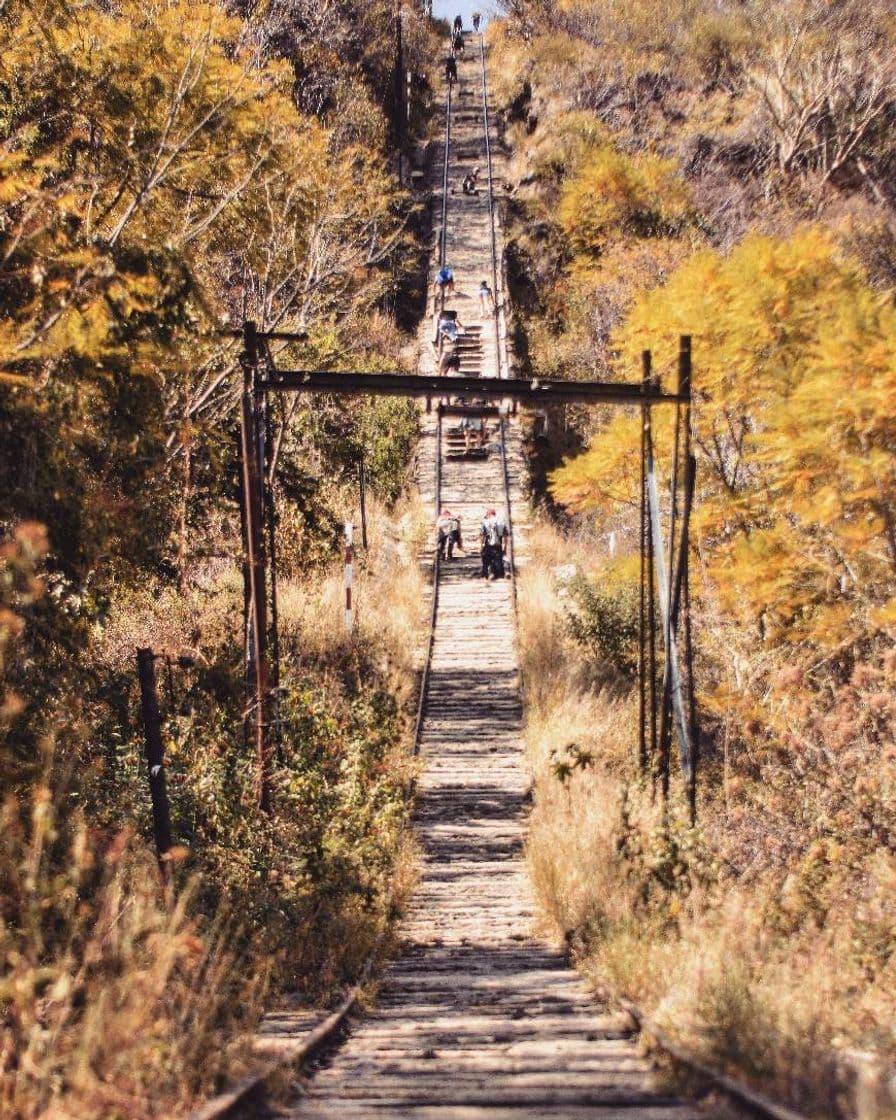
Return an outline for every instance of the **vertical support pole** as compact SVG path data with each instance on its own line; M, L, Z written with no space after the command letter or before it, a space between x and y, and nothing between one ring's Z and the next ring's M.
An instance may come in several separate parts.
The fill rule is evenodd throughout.
M396 0L395 15L395 28L396 50L394 73L394 97L393 116L398 164L398 173L399 185L403 184L404 112L403 102L404 86L403 32L402 25L401 0Z
M245 700L243 720L243 732L244 746L248 748L251 739L250 722L254 693L255 668L255 647L253 638L251 580L248 559L248 550L244 542L242 553L243 599L243 628L244 694ZM247 537L246 510L246 498L243 477L242 430L238 426L234 432L237 456L237 490L240 510L241 540L246 543Z
M163 882L169 883L170 867L166 857L172 846L171 837L170 814L167 792L161 731L161 718L158 700L154 653L152 648L137 648L137 669L141 695L141 706L145 737L145 751L152 808L154 839Z
M639 636L639 657L638 661L639 683L639 767L642 773L646 771L648 759L647 736L647 676L648 672L647 651L648 647L647 630L647 579L653 579L652 566L648 568L646 555L649 539L647 527L646 434L649 407L645 402L641 407L640 456L640 540L639 545L640 567ZM651 352L645 349L642 353L642 392L646 391L649 384L651 365Z
M661 789L664 802L668 798L670 784L672 725L672 639L675 627L673 605L676 593L676 568L675 543L680 465L680 447L681 405L676 403L675 408L673 446L670 486L669 533L666 597L667 608L664 629L664 648L666 652L664 665L660 733ZM679 357L679 377L681 366L681 351ZM689 353L690 341L688 337L687 344ZM685 342L682 336L682 348Z
M696 461L691 448L692 406L692 348L690 336L681 336L680 342L678 376L678 394L686 399L683 409L683 453L685 464L685 493L680 550L681 580L683 603L683 639L688 691L688 727L690 743L690 753L686 777L690 822L693 828L697 818L697 773L699 761L699 736L694 675L689 574L689 524L695 489Z
M354 616L352 595L353 585L353 526L351 522L346 522L344 527L345 545L345 624L347 633L352 634Z
M650 404L643 403L641 409L641 598L638 616L638 650L637 665L638 687L638 730L637 761L642 773L647 769L647 719L650 712L652 738L655 737L655 670L652 656L648 656L648 643L647 628L649 624L652 638L654 622L652 609L648 616L647 603L648 595L647 584L653 591L653 541L647 521L649 515L647 503L647 429L650 424ZM651 351L643 351L641 357L642 375L641 379L642 393L650 388L651 374ZM648 708L647 678L649 674L653 685L651 693L654 703Z
M252 722L256 761L256 797L258 808L267 813L271 806L271 762L267 731L268 673L267 640L267 600L264 547L264 490L263 431L260 440L255 387L255 374L258 363L258 343L255 324L248 321L244 327L245 351L244 358L244 385L241 400L241 437L242 483L245 534L244 543L249 574L252 633L255 648Z
M368 548L367 524L366 511L366 470L363 447L360 454L359 469L359 496L361 527L361 542L365 552Z
M650 747L650 758L654 760L652 772L654 793L656 787L658 752L657 655L656 645L657 619L655 571L656 559L654 545L653 512L645 493L647 548L647 572L648 676ZM649 403L645 411L644 441L645 445L645 474L648 459L652 459L652 413ZM652 371L649 350L642 359L646 384L650 390L660 389L659 378Z
M282 763L282 728L280 716L280 662L279 619L277 585L276 518L276 493L274 471L274 454L273 421L270 398L266 392L264 398L264 447L263 451L265 515L267 535L267 553L270 575L270 635L271 657L271 692L273 713L274 735L279 759Z

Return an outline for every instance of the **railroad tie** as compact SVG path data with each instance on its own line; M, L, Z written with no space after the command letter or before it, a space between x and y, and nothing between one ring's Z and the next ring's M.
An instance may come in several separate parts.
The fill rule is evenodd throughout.
M419 747L422 759L414 824L421 852L420 881L402 926L400 954L386 969L374 1008L355 1025L345 1043L322 1064L289 1115L307 1120L524 1120L689 1120L705 1114L669 1094L653 1065L638 1051L632 1019L599 1003L559 950L538 937L536 907L523 860L530 780L525 772L512 580L480 578L479 522L489 506L512 514L516 566L525 564L524 451L519 425L489 418L487 444L478 458L468 455L457 416L440 417L435 409L424 416L417 460L421 494L433 513L447 505L461 520L466 549L440 564L438 608ZM445 259L455 272L456 290L450 302L465 330L456 343L463 374L498 377L501 342L492 317L479 322L478 285L499 274L492 261L492 201L481 183L478 197L452 195L445 216ZM447 181L454 187L475 163L491 178L483 126L482 66L476 37L469 38L467 56L458 60L459 92L452 115ZM430 355L428 322L420 328L421 354ZM503 438L507 462L507 490L501 452ZM437 481L435 448L442 448Z

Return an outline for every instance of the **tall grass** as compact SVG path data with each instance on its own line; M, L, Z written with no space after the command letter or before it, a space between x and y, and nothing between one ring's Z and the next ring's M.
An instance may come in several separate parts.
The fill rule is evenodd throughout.
M892 926L896 864L885 850L861 869L862 878L817 914L808 865L815 859L837 859L837 851L799 853L806 859L788 864L758 821L727 810L720 774L709 765L698 830L689 829L684 806L673 803L666 817L636 764L636 717L631 695L574 640L569 622L568 565L591 571L595 558L543 524L531 534L532 560L520 581L521 656L526 693L526 739L535 792L527 849L529 864L547 923L571 948L593 984L637 1000L659 1023L705 1059L742 1076L814 1116L883 1120L896 1110L894 1007L896 980ZM728 860L737 851L750 854L735 866Z
M264 962L248 959L239 951L235 916L224 908L210 920L198 913L192 888L188 885L174 902L166 902L152 856L145 845L126 831L96 837L78 815L64 820L58 813L61 792L42 782L35 787L26 812L10 797L0 811L0 880L4 898L0 937L0 955L4 963L0 1000L3 1011L3 1033L0 1048L0 1113L10 1117L137 1117L157 1115L161 1106L178 1106L213 1084L225 1071L239 1071L248 1058L248 1033L256 1021L269 970Z
M164 586L118 596L94 645L95 662L107 685L131 694L129 731L112 716L60 708L49 722L59 730L27 770L9 771L0 822L0 1115L21 1120L70 1117L134 1120L177 1113L249 1067L258 1019L285 988L293 1005L324 1006L354 978L371 951L383 948L414 876L413 846L405 829L404 789L412 765L408 749L424 600L418 553L424 530L421 512L412 504L393 512L371 502L369 551L356 559L357 627L350 636L344 626L341 558L306 578L284 578L280 594L285 736L274 774L274 811L266 817L254 805L252 755L243 745L240 724L242 693L238 648L241 584L236 566L219 560L202 567L184 593ZM165 748L175 836L173 890L163 889L149 838L149 808L133 677L134 646L193 654L197 666L176 682L173 705L162 673Z

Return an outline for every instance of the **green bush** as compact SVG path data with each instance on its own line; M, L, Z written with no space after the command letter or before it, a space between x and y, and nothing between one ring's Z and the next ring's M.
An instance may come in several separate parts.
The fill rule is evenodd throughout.
M567 585L571 601L567 614L570 632L576 641L587 649L606 666L623 676L632 676L637 668L637 641L639 624L637 590L630 587L618 587L611 593L605 593L579 572Z

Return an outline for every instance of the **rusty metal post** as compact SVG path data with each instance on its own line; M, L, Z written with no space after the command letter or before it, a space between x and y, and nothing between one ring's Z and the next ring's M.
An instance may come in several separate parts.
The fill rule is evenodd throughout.
M648 760L646 727L647 723L647 576L652 580L652 569L647 569L647 493L646 470L646 431L648 406L641 405L640 458L640 544L639 649L638 669L639 677L639 767L642 773L646 770ZM651 352L645 349L642 353L642 386L646 389L650 377L651 365Z
M675 403L675 412L672 461L671 465L668 556L664 640L665 657L663 679L660 730L661 789L664 801L668 798L670 783L673 703L672 692L673 685L672 674L673 670L671 650L675 624L673 609L676 597L676 530L680 467L681 404ZM679 379L681 378L682 356L686 350L689 360L690 352L690 336L682 336L679 358Z
M164 756L161 729L161 717L158 700L154 653L151 648L137 648L137 669L141 695L141 706L145 737L145 752L152 808L154 838L161 874L165 884L169 881L170 865L166 857L172 846L169 804L164 766Z
M263 451L264 477L265 517L267 535L268 561L270 580L270 636L271 658L271 692L273 708L273 721L278 760L282 762L282 727L280 707L280 656L276 534L276 493L273 456L274 445L272 412L268 395L264 393L263 401L264 421L264 446Z
M697 822L697 775L699 760L699 733L694 675L691 609L690 602L689 556L690 550L689 525L695 492L696 460L691 448L692 408L692 345L690 336L681 336L678 369L678 393L687 399L683 407L683 455L685 463L685 493L679 558L681 571L677 593L683 600L683 640L688 690L688 716L690 747L686 780L690 822L692 826Z
M255 656L254 665L252 727L256 758L256 794L258 807L267 813L271 806L271 760L267 714L269 690L267 596L264 545L264 479L263 430L260 438L256 400L255 379L258 363L258 342L255 324L248 321L244 327L245 352L243 356L244 382L240 408L244 545L250 584L250 613Z
M648 644L650 755L655 767L658 751L657 693L657 660L656 639L657 621L655 571L656 560L654 546L653 517L649 501L646 512L647 554L647 598ZM652 413L649 403L646 408L644 435L645 457L652 454ZM648 369L646 383L649 389L659 389L659 377ZM654 767L653 773L654 789L655 791L656 772Z

